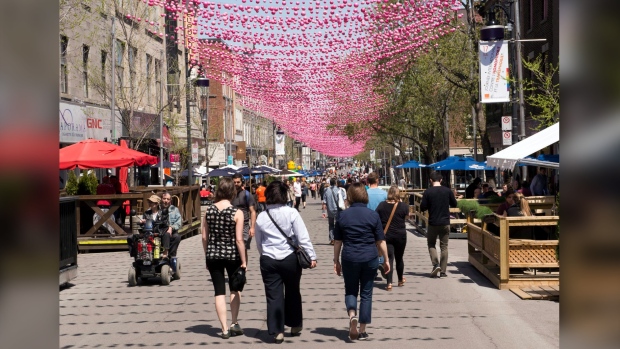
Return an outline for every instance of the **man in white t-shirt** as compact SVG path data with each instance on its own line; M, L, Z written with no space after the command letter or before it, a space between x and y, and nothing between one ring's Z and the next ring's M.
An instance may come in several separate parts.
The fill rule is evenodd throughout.
M300 211L299 208L301 202L302 192L301 185L300 181L296 178L292 179L294 180L293 189L295 197L295 206L293 207L299 211Z

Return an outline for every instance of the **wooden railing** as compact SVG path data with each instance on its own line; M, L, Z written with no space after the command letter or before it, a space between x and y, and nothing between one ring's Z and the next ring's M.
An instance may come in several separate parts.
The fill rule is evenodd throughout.
M534 215L539 215L550 216L552 213L555 201L555 197L551 196L534 196L526 198ZM416 223L419 227L426 228L428 225L428 211L420 212L420 206L422 201L423 191L418 190L410 195L414 195L414 204L410 206L410 219ZM501 203L481 203L480 206L487 206L495 213ZM467 218L452 218L451 217L450 224L463 224L467 223ZM461 212L460 208L450 208L450 212L454 217L458 217ZM481 223L477 218L472 217L471 220L474 223ZM457 199L457 202L464 200L474 200L472 199Z
M468 222L468 243L469 261L500 289L516 286L533 285L559 285L559 264L555 256L555 251L560 241L553 239L544 240L511 238L511 233L515 235L517 229L528 229L557 226L559 216L504 217L494 214L485 217L481 226ZM535 275L524 274L520 271L511 273L512 268L530 268L534 270L541 269L558 268L558 272L553 274ZM494 234L491 230L497 230L499 234Z
M83 241L101 238L120 240L115 244L121 244L125 239L127 235L133 233L136 227L133 216L128 215L129 223L123 222L119 225L114 219L114 212L125 209L123 203L129 203L130 209L136 210L136 216L141 216L147 208L146 201L153 194L160 196L164 190L171 194L173 204L178 208L181 214L183 225L178 231L180 235L192 234L200 229L201 216L199 186L184 187L165 187L147 188L143 187L131 188L129 193L106 195L87 195L77 196L76 210L78 238L82 249ZM111 202L109 210L104 213L97 205L98 200L107 200ZM113 228L113 235L101 233L100 229L106 221ZM92 224L94 212L99 214L103 217L96 223ZM97 244L91 241L87 244Z

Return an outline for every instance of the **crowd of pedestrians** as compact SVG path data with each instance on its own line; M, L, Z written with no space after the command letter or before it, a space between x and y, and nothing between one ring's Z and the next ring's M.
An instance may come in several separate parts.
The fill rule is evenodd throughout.
M202 222L202 240L205 256L205 264L213 285L215 310L222 329L221 337L225 339L244 334L239 322L243 284L234 281L236 274L247 270L248 252L254 239L259 256L259 265L250 269L260 271L264 285L268 331L276 343L283 343L285 327L289 327L291 336L300 336L303 329L303 316L301 280L303 273L298 257L298 249L303 249L311 260L309 268L315 268L317 264L316 252L300 213L306 206L308 200L321 202L323 219L327 219L327 240L333 247L333 269L335 274L343 277L344 306L348 320L348 335L351 340L368 340L367 326L372 322L372 300L375 281L386 280L385 291L391 291L395 282L399 288L406 284L404 257L407 242L406 219L409 214L409 204L401 201L401 184L391 186L387 191L379 187L377 172L371 172L360 177L346 178L336 176L319 178L309 181L305 178L284 179L247 186L241 175L220 178L215 190L210 185L207 189L214 203L208 206ZM429 213L427 244L431 265L429 277L446 278L450 225L450 207L456 207L456 199L454 191L443 185L443 177L438 171L430 174L429 187L423 193L420 209ZM164 255L174 257L180 240L178 233L178 210L170 204L170 193L163 193L161 198L155 194L149 198L149 208L142 218L154 220L162 219L161 209L168 214L165 219L171 223L163 238ZM508 216L528 216L532 214L524 192L526 185L516 188L519 182L504 185L501 194L506 200L497 210L498 214ZM465 192L465 197L485 199L498 195L490 184L475 178ZM231 320L227 320L226 275L228 279L229 301ZM532 189L546 179L534 177ZM440 254L435 248L439 239ZM547 189L535 187L535 191ZM537 176L544 176L543 170Z

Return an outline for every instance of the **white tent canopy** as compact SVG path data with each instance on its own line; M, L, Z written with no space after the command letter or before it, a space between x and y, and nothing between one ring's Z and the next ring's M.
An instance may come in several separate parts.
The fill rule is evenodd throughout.
M507 148L487 157L487 165L503 169L513 169L516 164L528 156L546 147L559 141L560 136L559 122L519 142Z

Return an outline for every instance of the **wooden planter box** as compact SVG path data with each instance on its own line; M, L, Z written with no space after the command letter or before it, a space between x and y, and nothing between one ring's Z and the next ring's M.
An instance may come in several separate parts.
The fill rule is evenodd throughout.
M118 224L114 222L113 215L115 211L124 209L122 203L129 202L130 209L136 210L136 215L141 216L147 208L145 203L150 196L154 194L160 195L165 190L172 195L172 204L180 210L183 224L178 232L183 238L200 233L201 215L199 186L183 187L147 188L132 188L129 193L106 195L87 195L77 196L76 212L78 237L78 246L80 251L97 250L120 250L127 249L127 236L133 234L137 227L131 215L127 215L130 224ZM114 235L98 233L99 229L109 217L113 218L109 222L114 231ZM111 201L111 208L104 214L97 205L97 201L103 199ZM92 218L95 212L102 214L102 218L92 226Z
M510 239L511 228L528 227L556 227L559 220L558 216L504 217L493 214L488 221L483 222L482 227L468 222L468 244L469 262L490 280L498 289L505 289L524 286L559 286L559 264L555 256L556 248L559 244L559 240ZM499 236L492 233L488 229L491 224L499 228ZM522 271L528 267L531 271Z

